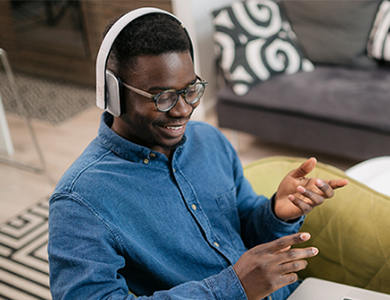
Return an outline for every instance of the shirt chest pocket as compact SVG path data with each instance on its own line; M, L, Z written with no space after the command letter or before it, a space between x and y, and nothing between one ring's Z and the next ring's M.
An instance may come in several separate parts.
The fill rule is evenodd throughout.
M221 222L223 225L225 232L227 232L231 240L235 246L241 248L242 244L240 233L240 220L237 208L236 188L234 188L227 193L217 196L215 199L217 203L220 215L221 215Z
M218 207L222 214L223 213L227 213L231 210L235 210L237 209L236 196L236 188L233 188L232 190L226 193L216 197L216 201L218 205Z

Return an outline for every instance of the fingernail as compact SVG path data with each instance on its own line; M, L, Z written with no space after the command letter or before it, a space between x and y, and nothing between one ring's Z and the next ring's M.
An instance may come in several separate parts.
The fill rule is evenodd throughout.
M312 248L313 255L317 255L319 252L320 251L316 248Z
M298 186L297 189L298 192L301 193L305 193L306 191L307 190L303 187L302 186Z
M317 182L317 186L319 187L323 187L324 186L324 182L322 180L318 179Z
M305 241L309 240L311 236L310 235L309 233L302 233L301 236L300 236L303 241Z

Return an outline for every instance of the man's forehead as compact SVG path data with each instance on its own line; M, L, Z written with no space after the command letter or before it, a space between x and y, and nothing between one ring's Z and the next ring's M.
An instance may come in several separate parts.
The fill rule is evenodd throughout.
M140 55L134 58L133 63L135 68L138 68L139 66L143 67L144 64L151 61L155 62L157 61L166 62L179 59L180 60L184 62L184 61L188 61L188 59L192 60L190 53L187 49L186 51L174 51L166 52L159 54L155 55L151 54Z
M133 66L126 71L126 75L124 79L135 80L139 79L155 81L167 80L171 77L175 77L179 76L186 80L192 81L196 76L194 70L194 66L189 51L184 52L170 52L157 55L148 55L138 56L134 62Z

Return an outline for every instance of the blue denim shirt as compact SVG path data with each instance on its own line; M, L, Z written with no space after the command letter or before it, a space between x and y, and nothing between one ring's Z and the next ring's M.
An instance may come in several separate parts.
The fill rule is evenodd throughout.
M97 137L72 165L59 182L50 200L49 229L49 254L51 291L54 299L134 299L129 290L143 299L216 299L231 300L248 299L232 266L248 248L296 232L300 227L302 220L292 224L280 221L274 215L271 208L271 201L264 197L256 195L245 178L238 157L228 141L216 128L201 122L189 122L183 139L170 161L162 154L123 139L111 130L112 117L104 112ZM273 300L285 299L296 285L277 290L272 296Z

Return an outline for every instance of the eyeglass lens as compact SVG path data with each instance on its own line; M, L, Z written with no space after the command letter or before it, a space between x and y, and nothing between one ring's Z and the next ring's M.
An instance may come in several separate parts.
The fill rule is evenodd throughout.
M158 109L162 111L166 111L172 108L175 104L178 99L179 95L180 94L176 91L167 91L163 93L158 97L157 101L157 105ZM189 104L194 104L203 96L204 90L205 89L203 84L201 83L196 83L191 86L188 89L185 93L185 97L184 95L185 101Z

